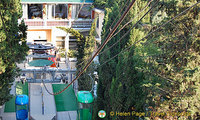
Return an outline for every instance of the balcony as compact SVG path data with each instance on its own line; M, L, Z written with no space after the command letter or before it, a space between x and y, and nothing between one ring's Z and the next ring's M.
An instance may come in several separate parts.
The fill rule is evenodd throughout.
M92 23L92 17L91 10L89 9L91 6L91 4L88 4L84 5L80 11L79 10L81 6L81 2L80 4L44 4L36 3L34 4L23 4L22 6L23 10L23 14L22 19L25 19L25 24L28 25L28 28L37 28L35 29L42 28L61 27L71 27L72 25L72 28L81 29L90 28ZM78 18L76 21L75 18L78 17ZM19 20L19 24L20 22L22 20Z

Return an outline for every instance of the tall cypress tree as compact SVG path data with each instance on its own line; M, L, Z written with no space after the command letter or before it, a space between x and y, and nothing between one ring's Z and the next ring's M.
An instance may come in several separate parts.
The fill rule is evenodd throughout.
M133 88L128 88L129 85L133 85L126 82L126 86L124 79L127 79L122 77L125 70L123 65L128 65L128 63L124 63L124 60L121 59L127 57L122 55L120 59L117 57L113 59L104 65L99 68L99 72L98 93L98 97L96 101L97 109L94 113L97 113L99 109L103 109L108 113L111 111L120 111L127 110L130 106L130 109L132 104L128 104L129 100L127 103L128 108L124 106L126 99L128 94L126 94L128 90L132 89ZM109 1L106 6L110 6L105 9L106 11L104 22L102 40L104 40L107 34L112 27L111 28L112 23L117 21L124 10L122 9L126 2L127 1L120 0L122 1ZM132 34L127 36L123 39L123 40L113 47L105 52L103 53L105 54L100 55L100 64L104 63L106 61L114 56L129 45L132 44L130 39L134 39ZM134 6L123 22L118 29L118 30L132 18L138 14L141 9L148 2L136 2ZM109 41L107 45L103 51L110 47L111 46L123 36L129 29L139 18L138 16L132 23L128 25L118 34ZM112 116L107 115L107 119L117 119ZM141 33L138 32L135 36L141 34L141 38L145 34L141 32ZM141 22L143 22L150 21L148 17ZM128 4L124 7L126 8ZM138 38L136 37L136 39L140 39Z
M23 21L19 26L18 23L18 19L21 17L22 13L21 7L20 0L1 0L0 3L0 10L1 14L0 25L0 92L0 105L4 104L7 101L11 98L11 95L9 94L12 83L19 74L18 75L19 69L16 65L16 62L22 62L27 54L28 48L26 44L26 32L27 28L24 23Z
M154 119L158 118L167 119L173 119L177 118L182 119L197 119L199 116L199 63L199 10L199 4L186 13L177 18L154 33L142 41L134 45L134 43L144 37L150 32L158 28L157 26L161 25L198 1L198 0L168 0L159 2L158 6L135 27L127 37L114 48L105 52L100 57L100 65L128 46L133 45L130 49L120 55L116 58L101 66L99 70L98 93L95 109L95 118L97 119L96 113L98 113L98 110L104 109L107 113L107 119L134 119L130 117L109 116L110 111L121 112L131 111L133 109L139 112L165 112L163 113L172 112L178 113L185 112L190 112L191 116L183 116L178 115L172 116L165 114L165 116L148 116L149 119ZM111 21L113 22L116 17L117 9L117 5L122 4L122 1L108 1L105 6L106 13L104 21L103 37L111 27ZM126 23L128 19L132 18L148 3L144 1L137 1L131 12L125 21ZM108 48L118 40L127 30L131 26L127 26L121 33L110 40L104 50ZM139 18L135 17L131 25L137 22Z
M96 33L95 29L96 25L96 19L95 19L92 24L91 29L88 36L85 36L78 31L71 28L59 27L58 28L65 31L65 32L69 33L73 35L77 38L77 44L78 48L77 49L78 52L77 57L76 55L78 61L76 66L78 70L77 73L79 73L85 66L90 58L91 58L94 51L95 43L95 39ZM91 64L85 72L79 77L78 82L79 90L86 90L90 91L92 87L92 81L88 74L92 71L94 71L94 64Z
M174 116L180 119L184 119L188 118L189 119L194 118L192 119L197 119L199 112L199 98L198 100L199 92L199 80L197 79L199 71L198 67L199 63L199 54L198 56L199 50L199 40L198 31L200 23L199 20L199 4L181 16L177 18L168 24L156 35L154 35L157 45L162 51L161 55L155 57L156 62L159 66L155 67L155 62L153 71L163 77L166 82L160 86L166 92L158 93L158 91L154 91L154 94L159 94L160 97L157 97L156 106L158 108L153 108L157 111L161 110L165 112L167 111L174 112L190 112L191 116ZM165 9L167 14L168 18L171 18L180 13L184 10L197 2L196 0L188 1L186 0L182 1L178 0L174 1L169 0L169 1L164 2Z

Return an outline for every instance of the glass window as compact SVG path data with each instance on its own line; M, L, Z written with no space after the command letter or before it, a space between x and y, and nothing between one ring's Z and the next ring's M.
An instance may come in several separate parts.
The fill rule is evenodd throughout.
M42 9L43 5L41 4L29 4L28 7L28 19L42 19L43 18Z
M76 50L77 46L77 42L75 41L69 41L69 49L72 50Z
M56 41L56 47L59 48L65 48L65 42L63 41Z
M91 19L91 5L83 5L83 6L78 16L78 18L86 18ZM78 11L77 10L77 12L78 12Z
M97 20L96 27L99 28L99 17L98 15Z
M74 18L79 17L77 15L79 11L81 5L77 4L78 5L72 5L72 19L76 19Z
M52 5L52 18L56 17L55 16L55 5Z
M56 9L55 10L55 15L53 14L54 15L56 19L66 19L67 17L67 4L59 4L54 6L56 7L52 10Z
M85 103L79 103L80 110L81 109L91 108L90 107L91 104Z

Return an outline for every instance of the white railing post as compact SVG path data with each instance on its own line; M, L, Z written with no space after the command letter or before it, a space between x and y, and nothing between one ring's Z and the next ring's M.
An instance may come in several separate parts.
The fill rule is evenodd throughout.
M69 28L71 28L72 22L70 18L69 23Z
M47 26L47 21L48 20L44 19L43 24L45 26Z

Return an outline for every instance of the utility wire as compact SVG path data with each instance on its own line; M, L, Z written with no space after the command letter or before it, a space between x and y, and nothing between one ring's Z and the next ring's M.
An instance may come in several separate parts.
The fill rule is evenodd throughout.
M164 55L164 54L157 54L157 53L156 54L152 54L147 56L138 56L143 58L148 58L148 57L156 57L160 55ZM172 79L169 79L169 78L165 78L162 76L161 75L157 74L157 76L161 77L161 78L168 80L169 82L177 82L177 81L174 81ZM105 64L103 63L104 65L101 66L101 65L96 68L95 68L90 73L94 72L97 69L104 66ZM121 71L126 71L127 70L126 67L123 67ZM156 74L154 74L148 71L145 71L145 72L147 72L154 75L156 75ZM127 60L133 59L131 57L127 58ZM109 78L105 80L108 80L113 77L112 76ZM169 38L166 38L165 40ZM145 44L145 45L148 45L148 44ZM144 69L142 69L144 71ZM126 65L129 66L129 65ZM123 59L122 59L123 60ZM121 76L121 75L120 75ZM121 78L121 77L120 78Z
M85 0L84 0L75 18L74 21L73 20L69 29L69 31L70 31L74 23L78 18L78 16L85 3ZM46 91L51 95L53 95L53 93L49 92L49 91L46 86L43 80L42 81L42 82Z
M175 81L172 79L164 77L157 73L158 74L153 74L153 73L146 70L146 71L143 69L141 69L142 71L146 73L146 72L150 74L152 74L159 77L164 79L170 82L178 83L178 81ZM154 55L156 56L157 56L159 55L155 54L148 56L139 56L144 58L145 57L154 57ZM96 69L101 67L105 65L103 62L102 66L98 66L97 68L93 69L91 73L96 70ZM177 27L175 27L175 26L172 22L168 22L174 26L176 30L178 30ZM121 79L122 78L122 74L121 74L116 78ZM126 71L125 67L123 67L121 71ZM112 76L106 79L107 80L108 80L114 76ZM129 60L132 58L130 57L128 58L126 59ZM188 32L193 33L191 31ZM185 35L184 38L186 39ZM165 40L168 39L167 37ZM147 45L149 44L144 44Z
M146 6L145 4L145 7L132 19L123 26L118 32L114 34L114 36L119 33L122 29L134 20L134 18L135 18L141 14L148 6L152 1L153 0L150 0L147 4ZM99 55L102 54L113 47L124 38L128 33L125 35L124 36L124 37L123 37L115 43L110 47L103 51L99 53ZM149 13L147 13L132 27L134 27ZM80 65L84 63L85 61L82 62L77 65ZM114 37L112 36L110 39L111 39ZM111 26L112 26L114 22L113 22ZM155 3L153 6L156 5ZM113 21L116 21L116 17L115 20ZM123 7L122 11L124 9ZM151 10L147 11L150 12L150 11ZM130 29L129 33L131 31ZM88 58L87 62L89 60ZM126 5L128 2L127 0L127 2ZM106 35L108 32L105 34ZM119 17L119 14L118 15Z
M137 41L132 45L131 45L117 54L105 62L103 63L99 66L98 67L102 66L107 63L111 60L118 56L120 54L126 51L132 47L136 44L144 40L149 36L153 34L153 33L157 31L161 28L164 27L164 26L172 21L186 12L195 6L200 3L200 1L194 4L190 7L186 9L182 12L177 15L163 24L161 25L156 29L148 34L143 38ZM125 37L124 35L123 37Z
M144 8L139 12L140 13L138 14L128 22L118 31L109 39L111 39L115 36L124 28L129 24L135 20L133 19L139 16L139 15L140 14L148 7L152 1L153 0L150 0ZM157 2L159 2L158 0Z
M119 10L120 12L121 13L128 4L130 1L131 0L127 0L123 7ZM110 26L110 30L111 30L113 25L116 21L117 19L121 14L118 14L116 18L115 18L113 23L112 21L112 24ZM83 65L84 63L85 62L90 60L90 58L86 60L85 60L75 66ZM104 35L103 38L109 33L109 29ZM83 67L85 66L81 67L81 70Z
M135 18L145 10L152 1L153 0L150 0L147 4L146 6L145 4L145 7L132 19L126 24L116 33L115 34L115 35L119 33L124 27L134 20L134 18ZM113 47L124 38L131 30L130 28L130 31L129 31L125 34L123 34L125 35L121 37L120 40L119 40L110 47L103 51L99 53L99 55L102 54ZM143 15L142 19L141 17L139 21L136 22L138 23L136 23L131 27L133 28L148 14L154 7L157 3L158 2L160 1L158 1L148 10L149 11L144 14L146 15ZM109 40L113 38L113 36L109 39ZM81 70L80 68L79 72ZM82 64L84 61L81 63Z
M90 60L87 64L80 72L76 78L72 80L72 82L68 84L68 86L64 88L64 89L57 93L51 93L46 89L49 94L52 95L57 95L63 92L74 82L78 79L89 66L92 62L93 60L105 46L108 42L110 37L112 36L118 27L124 19L128 13L135 2L135 0L133 0L129 5L123 14L118 21L109 34L102 45L100 47L95 54Z
M114 20L110 26L109 30L104 34L103 38L108 34L111 29L112 31L112 27L116 21L118 17L120 17L121 14L118 14L116 18ZM131 0L127 0L123 7L120 7L122 8L118 11L121 13L128 4L130 1Z
M123 38L129 34L129 31L130 33L132 29L135 28L138 23L150 12L151 12L151 11L156 5L159 1L159 0L145 13L142 17L143 18L139 18L141 19L135 23L131 28L131 29L128 30L120 39L111 46L105 50L100 53L101 54L102 54L110 49L115 46L115 45L123 40ZM129 20L128 24L125 24L122 28L122 29L120 29L117 33L117 34L124 28L124 26L128 25L130 22ZM113 35L112 37L109 39L112 39ZM133 21L133 20L134 19L130 20ZM148 4L150 4L149 2ZM138 16L137 14L136 16ZM150 2L151 2L151 1L150 0ZM144 9L143 8L143 10L144 10ZM140 13L141 13L141 12L140 11ZM116 35L116 34L115 33L115 35Z
M153 73L148 71L148 70L141 69L142 71L143 72L155 75L156 76L166 80L170 82L179 83L178 81L174 81L173 79L167 78L163 76L158 73L157 74L153 74ZM117 79L121 79L123 77L123 73L118 76L117 75ZM121 68L124 69L121 71L126 71L125 67ZM98 68L103 66L105 62L100 66L98 66ZM109 76L111 77L107 78L107 80L108 80L114 76ZM174 23L173 25L171 21L167 23L167 24L170 23L174 26ZM127 60L131 59L131 57L126 59L129 59ZM132 76L127 77L129 78L125 78L128 79ZM148 56L143 56L146 57L150 57ZM150 58L152 56L151 54ZM177 29L176 27L175 29ZM183 10L183 12L184 12L184 11ZM174 17L174 19L175 19L175 18ZM156 31L157 31L157 30L156 29ZM156 55L156 54L155 53L155 55ZM93 71L94 71L94 70L93 69ZM166 25L166 24L165 24L165 25Z
M112 27L116 21L117 19L121 14L118 14L116 18L115 16L115 18L111 25L110 24L110 28L109 29L111 30L109 30L105 33L103 37L104 37L111 31ZM121 13L128 4L130 1L131 0L127 0L125 4L124 3L123 7L120 7L119 13ZM82 29L81 28L81 30L82 30Z
M113 35L115 36L117 34L126 26L131 22L133 21L133 19L140 15L148 6L152 1L153 0L151 0L146 4L148 5L144 5L146 6L137 14L136 15L136 16L123 26L118 32ZM103 51L99 53L99 55L102 54L113 47L119 42L123 39L122 38L119 40L110 47ZM132 27L135 27L139 22L138 22ZM84 61L80 63L77 65L83 64ZM141 21L143 18L142 18L138 21ZM111 39L114 37L112 36L110 39ZM107 30L107 33L105 35L109 32ZM128 3L127 1L126 5ZM123 7L122 11L124 9ZM144 17L146 15L142 16ZM113 24L115 22L111 23ZM88 58L87 62L89 60ZM115 17L115 19L114 22L116 19ZM124 5L124 7L125 7L125 6ZM119 17L119 14L118 15ZM128 33L127 32L127 34L128 34ZM112 25L111 25L111 26L112 26Z
M70 84L61 91L57 93L50 93L46 88L45 86L45 88L50 95L57 95L61 93L67 89L74 81L76 81L89 66L92 62L95 56L96 57L97 55L103 48L107 43L109 40L109 39L113 34L119 25L127 14L131 7L134 3L136 1L132 1L132 2L126 10L123 15L117 23L114 28L111 32L107 37L104 43L103 44L98 50L88 63L78 75ZM175 19L183 14L189 10L193 7L200 3L200 1L194 4L190 7L186 9L185 10L174 17L160 26L155 30L146 35L145 37L137 41L132 45L123 50L117 54L113 57L108 60L99 66L99 67L107 63L111 60L118 56L120 54L131 48L133 46L139 42L145 39L152 34L157 31L162 27L164 26Z
M84 66L84 62L89 61L91 59L89 58L86 60L85 60L75 66L79 66L82 65L82 67L80 67L79 72ZM119 10L120 12L121 13L128 4L130 1L131 0L127 0L123 7ZM118 14L116 18L115 17L114 22L113 21L110 27L110 30L111 30L113 25L116 21L117 19L121 14ZM108 33L109 31L107 31L104 36L105 37Z
M75 22L78 18L78 16L83 7L85 3L85 0L84 0L76 16L74 20L74 21L71 22L71 27L70 25L69 32Z

